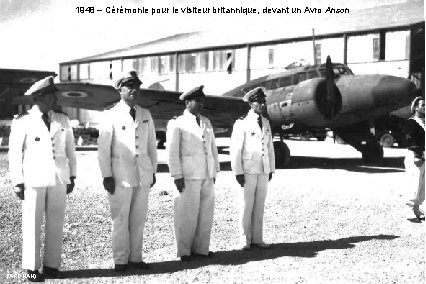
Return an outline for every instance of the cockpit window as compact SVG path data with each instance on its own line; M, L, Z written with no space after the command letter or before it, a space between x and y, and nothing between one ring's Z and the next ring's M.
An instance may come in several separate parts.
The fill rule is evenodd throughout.
M333 66L333 70L335 77L337 77L341 75L353 75L353 73L350 68L349 68L346 66L340 65L342 66ZM325 67L324 67L320 69L321 76L324 77L325 77Z

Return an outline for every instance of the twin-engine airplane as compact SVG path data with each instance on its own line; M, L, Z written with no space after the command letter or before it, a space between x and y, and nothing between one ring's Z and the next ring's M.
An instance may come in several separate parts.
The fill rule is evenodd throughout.
M248 111L248 105L241 99L246 91L258 86L264 86L266 90L267 113L275 136L281 139L274 142L276 157L276 165L281 168L289 164L290 152L282 137L288 131L297 132L303 129L310 129L314 131L329 129L362 153L363 159L367 162L379 162L383 157L383 149L370 131L371 122L376 118L407 105L416 94L416 86L407 79L385 75L354 75L348 67L342 64L332 64L329 56L325 64L297 68L284 72L255 79L220 96L206 96L203 114L209 118L215 128L231 129L235 120ZM111 86L82 83L58 83L58 105L97 110L104 110L119 100L119 93ZM150 110L155 121L157 129L164 131L168 120L182 113L184 106L178 99L180 92L145 89L141 88L137 103ZM29 104L24 97L17 97L14 104Z

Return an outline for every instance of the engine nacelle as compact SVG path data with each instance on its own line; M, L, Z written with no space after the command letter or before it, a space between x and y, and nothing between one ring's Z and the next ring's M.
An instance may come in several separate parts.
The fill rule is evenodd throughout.
M284 124L293 123L301 123L313 126L326 126L332 122L339 114L342 108L342 97L337 87L332 83L332 90L327 90L327 83L325 78L314 78L302 82L297 85L275 90L267 97L267 108L268 114L272 122Z

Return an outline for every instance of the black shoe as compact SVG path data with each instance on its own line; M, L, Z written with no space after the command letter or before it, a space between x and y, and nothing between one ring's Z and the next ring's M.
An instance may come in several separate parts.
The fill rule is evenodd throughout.
M137 262L133 262L129 261L128 263L128 267L130 268L139 269L150 269L151 267L152 266L148 264L143 261Z
M126 272L127 268L127 264L115 264L115 266L114 271L119 273L123 273Z
M31 282L44 282L45 279L43 275L38 272L40 271L36 270L27 270L27 280Z
M44 274L46 278L57 279L63 279L64 277L63 273L58 270L59 269L49 267L47 266L43 266L43 274Z
M207 255L200 254L192 252L191 255L192 256L206 258L210 258L214 256L214 252L210 251L209 251Z
M186 256L182 256L180 259L182 260L180 261L187 262L191 261L191 256L185 255Z

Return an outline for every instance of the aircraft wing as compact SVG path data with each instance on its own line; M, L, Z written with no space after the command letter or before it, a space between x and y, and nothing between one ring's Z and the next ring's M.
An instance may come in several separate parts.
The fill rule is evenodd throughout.
M103 85L84 83L59 83L55 84L58 89L58 105L93 110L104 110L120 100L119 94L114 87L107 85ZM140 88L140 95L136 97L137 104L150 110L154 120L168 121L175 116L182 114L185 107L184 102L179 100L180 92L146 89ZM223 128L233 127L232 126L236 119L248 111L248 105L240 98L217 96L206 96L203 114L210 119L214 127ZM31 104L28 98L20 96L16 98L14 104Z
M33 83L44 78L48 76L53 76L56 74L54 72L44 71L29 70L9 69L0 69L0 104L6 105L13 101L14 97L22 96L29 88ZM0 118L3 115L0 113ZM2 114L5 115L9 115L7 114ZM11 116L14 114L10 114Z
M220 96L213 96L207 95L205 99L204 109L201 113L209 119L215 128L230 128L238 117L248 112L248 105L240 98ZM181 93L179 92L159 90L141 89L141 94L137 99L138 104L150 110L154 120L168 120L182 113L185 108L184 102L178 99Z
M11 69L0 69L0 98L4 96L7 91L16 95L25 93L25 92L33 83L46 77L55 75L55 72L43 71Z

